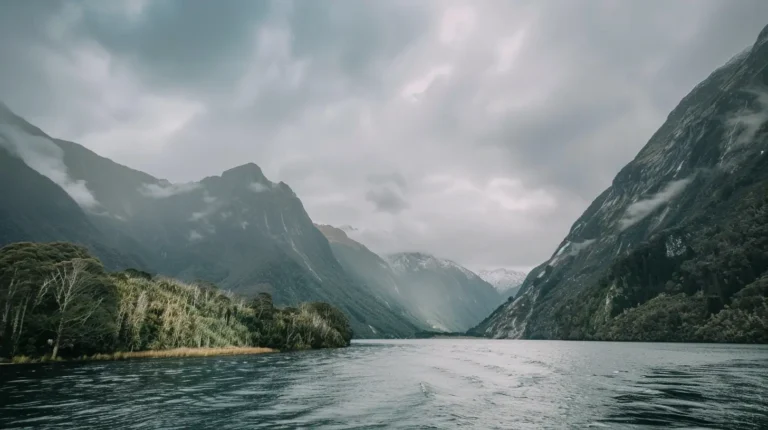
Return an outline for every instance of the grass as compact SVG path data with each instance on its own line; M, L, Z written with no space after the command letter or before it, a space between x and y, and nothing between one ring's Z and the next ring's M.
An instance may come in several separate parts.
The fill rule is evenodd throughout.
M84 356L69 360L58 359L55 361L106 361L149 358L203 357L216 356L249 355L278 352L276 349L258 347L220 347L218 348L178 348L162 350L152 350L129 352L118 352L106 354L97 354L90 356ZM21 355L13 357L9 363L0 363L1 364L22 364L48 362L51 361L49 357L33 358Z
M178 348L162 350L153 350L129 352L118 352L110 354L98 354L85 358L92 360L119 360L141 358L159 358L192 357L224 356L239 355L249 355L276 352L276 350L270 348L256 347L220 347L218 348Z

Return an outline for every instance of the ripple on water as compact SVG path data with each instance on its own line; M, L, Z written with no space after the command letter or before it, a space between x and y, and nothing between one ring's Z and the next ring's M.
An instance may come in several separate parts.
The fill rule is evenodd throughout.
M768 371L768 347L649 344L615 344L579 342L448 340L355 342L353 348L247 357L221 357L3 367L0 377L0 429L49 427L64 428L339 428L592 428L641 427L768 428Z

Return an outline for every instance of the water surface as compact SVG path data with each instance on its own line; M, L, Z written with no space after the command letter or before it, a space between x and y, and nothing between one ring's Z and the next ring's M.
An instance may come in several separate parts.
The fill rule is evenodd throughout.
M347 349L249 356L165 359L45 365L0 366L0 428L219 428L467 428L490 429L561 428L667 428L768 429L768 346L468 340L422 340L357 342Z

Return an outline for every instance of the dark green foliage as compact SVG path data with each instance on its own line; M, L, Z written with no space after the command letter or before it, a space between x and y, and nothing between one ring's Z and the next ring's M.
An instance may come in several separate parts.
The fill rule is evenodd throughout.
M683 227L662 232L615 261L597 283L564 300L554 307L553 319L565 339L668 341L768 342L768 290L766 278L768 271L768 189L759 186L746 193L742 193L736 201L719 201L721 195L713 195L714 207L724 203L729 209L721 214L714 212L694 218ZM667 245L674 241L689 244L675 255L667 254Z
M85 248L67 243L15 243L0 249L0 310L2 317L0 344L0 357L23 355L38 357L47 355L71 357L99 353L192 347L263 346L283 349L299 349L349 346L352 333L348 319L341 311L327 304L317 302L301 304L298 308L276 309L269 293L261 293L249 303L212 285L193 285L166 278L156 278L146 272L130 269L112 274L106 273L99 261L91 257Z
M0 309L2 313L0 347L0 355L7 356L20 354L37 356L54 351L57 344L67 353L93 353L105 348L112 348L114 343L109 334L113 332L114 315L118 298L112 279L105 273L101 263L90 256L85 248L67 243L36 244L32 243L17 243L0 248ZM68 288L57 275L73 275L73 270L81 271L76 288Z

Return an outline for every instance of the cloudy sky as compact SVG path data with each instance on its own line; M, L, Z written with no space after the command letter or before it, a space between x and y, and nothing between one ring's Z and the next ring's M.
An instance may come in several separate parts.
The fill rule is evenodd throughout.
M197 180L249 161L259 164L270 179L290 183L316 222L356 227L355 236L378 252L419 250L454 259L473 268L534 266L550 256L575 219L643 145L679 100L709 73L752 43L768 19L768 2L763 0L621 1L480 1L472 2L403 0L268 1L209 0L57 1L29 0L0 3L0 100L51 135L78 142L118 162L178 182Z

